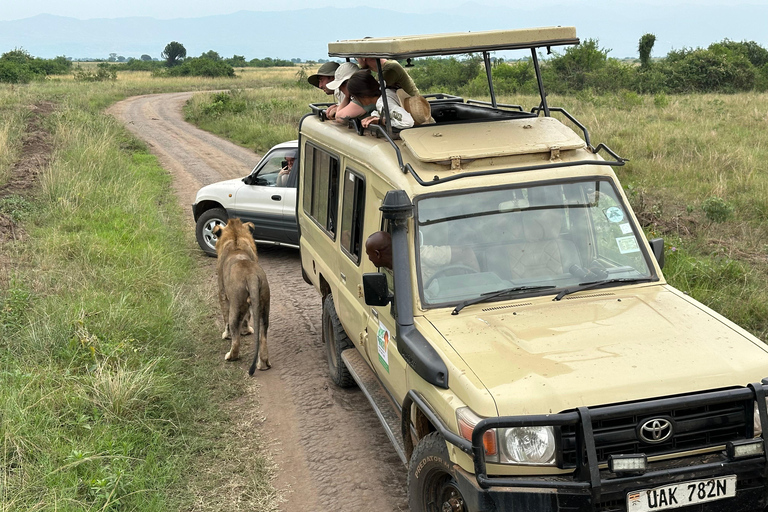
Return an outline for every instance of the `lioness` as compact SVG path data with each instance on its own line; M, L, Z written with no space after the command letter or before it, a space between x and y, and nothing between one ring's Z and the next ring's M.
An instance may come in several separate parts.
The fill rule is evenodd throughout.
M241 330L246 329L249 311L254 324L256 352L248 374L253 375L255 369L266 370L271 367L268 361L267 334L269 321L270 291L265 272L258 263L256 246L249 228L253 227L252 223L244 223L238 218L229 219L226 226L216 226L212 231L218 238L216 243L219 298L225 327L223 339L231 335L232 340L230 350L225 356L225 360L236 360L239 356Z

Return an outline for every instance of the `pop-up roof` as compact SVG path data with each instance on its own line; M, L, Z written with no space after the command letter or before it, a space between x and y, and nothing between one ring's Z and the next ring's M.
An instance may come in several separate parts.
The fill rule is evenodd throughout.
M531 48L578 44L575 27L545 27L537 28L439 34L348 40L328 43L329 56L350 58L365 57L404 59L418 57Z

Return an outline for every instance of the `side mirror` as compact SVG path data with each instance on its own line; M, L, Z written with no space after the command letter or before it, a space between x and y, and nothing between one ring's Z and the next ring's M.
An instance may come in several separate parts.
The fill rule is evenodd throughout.
M254 178L253 175L249 175L243 178L242 177L242 182L247 185L251 185Z
M661 269L663 269L665 263L664 246L664 242L663 238L657 238L649 241L652 251Z
M383 273L364 273L362 278L365 302L367 305L376 306L385 306L391 301L392 297L389 293L386 275Z

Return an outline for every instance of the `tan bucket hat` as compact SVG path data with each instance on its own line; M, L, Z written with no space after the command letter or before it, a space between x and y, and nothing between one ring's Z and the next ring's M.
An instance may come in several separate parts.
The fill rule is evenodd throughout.
M360 70L357 64L350 62L344 62L337 68L334 77L335 77L333 81L328 83L326 87L331 90L336 90L347 80L356 72Z
M414 124L417 126L425 124L432 124L436 121L432 118L430 105L427 99L421 95L413 96L408 95L403 89L398 89L397 92L398 99L405 110L410 113L414 120Z

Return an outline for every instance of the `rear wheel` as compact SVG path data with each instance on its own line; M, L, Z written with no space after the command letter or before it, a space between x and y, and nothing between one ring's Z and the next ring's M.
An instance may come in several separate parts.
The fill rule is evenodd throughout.
M196 226L196 235L197 241L202 250L210 256L216 256L216 245L217 237L213 233L214 227L218 225L225 226L228 220L228 216L226 210L219 208L214 208L206 211L199 217Z
M353 345L340 322L336 312L334 302L331 294L327 294L323 304L323 311L322 336L326 352L331 380L340 387L350 387L354 384L354 380L341 357L341 353L348 348L353 348Z
M452 464L449 457L445 439L439 432L433 432L421 439L414 451L409 463L408 482L409 507L411 512L468 512L457 482L450 470Z

